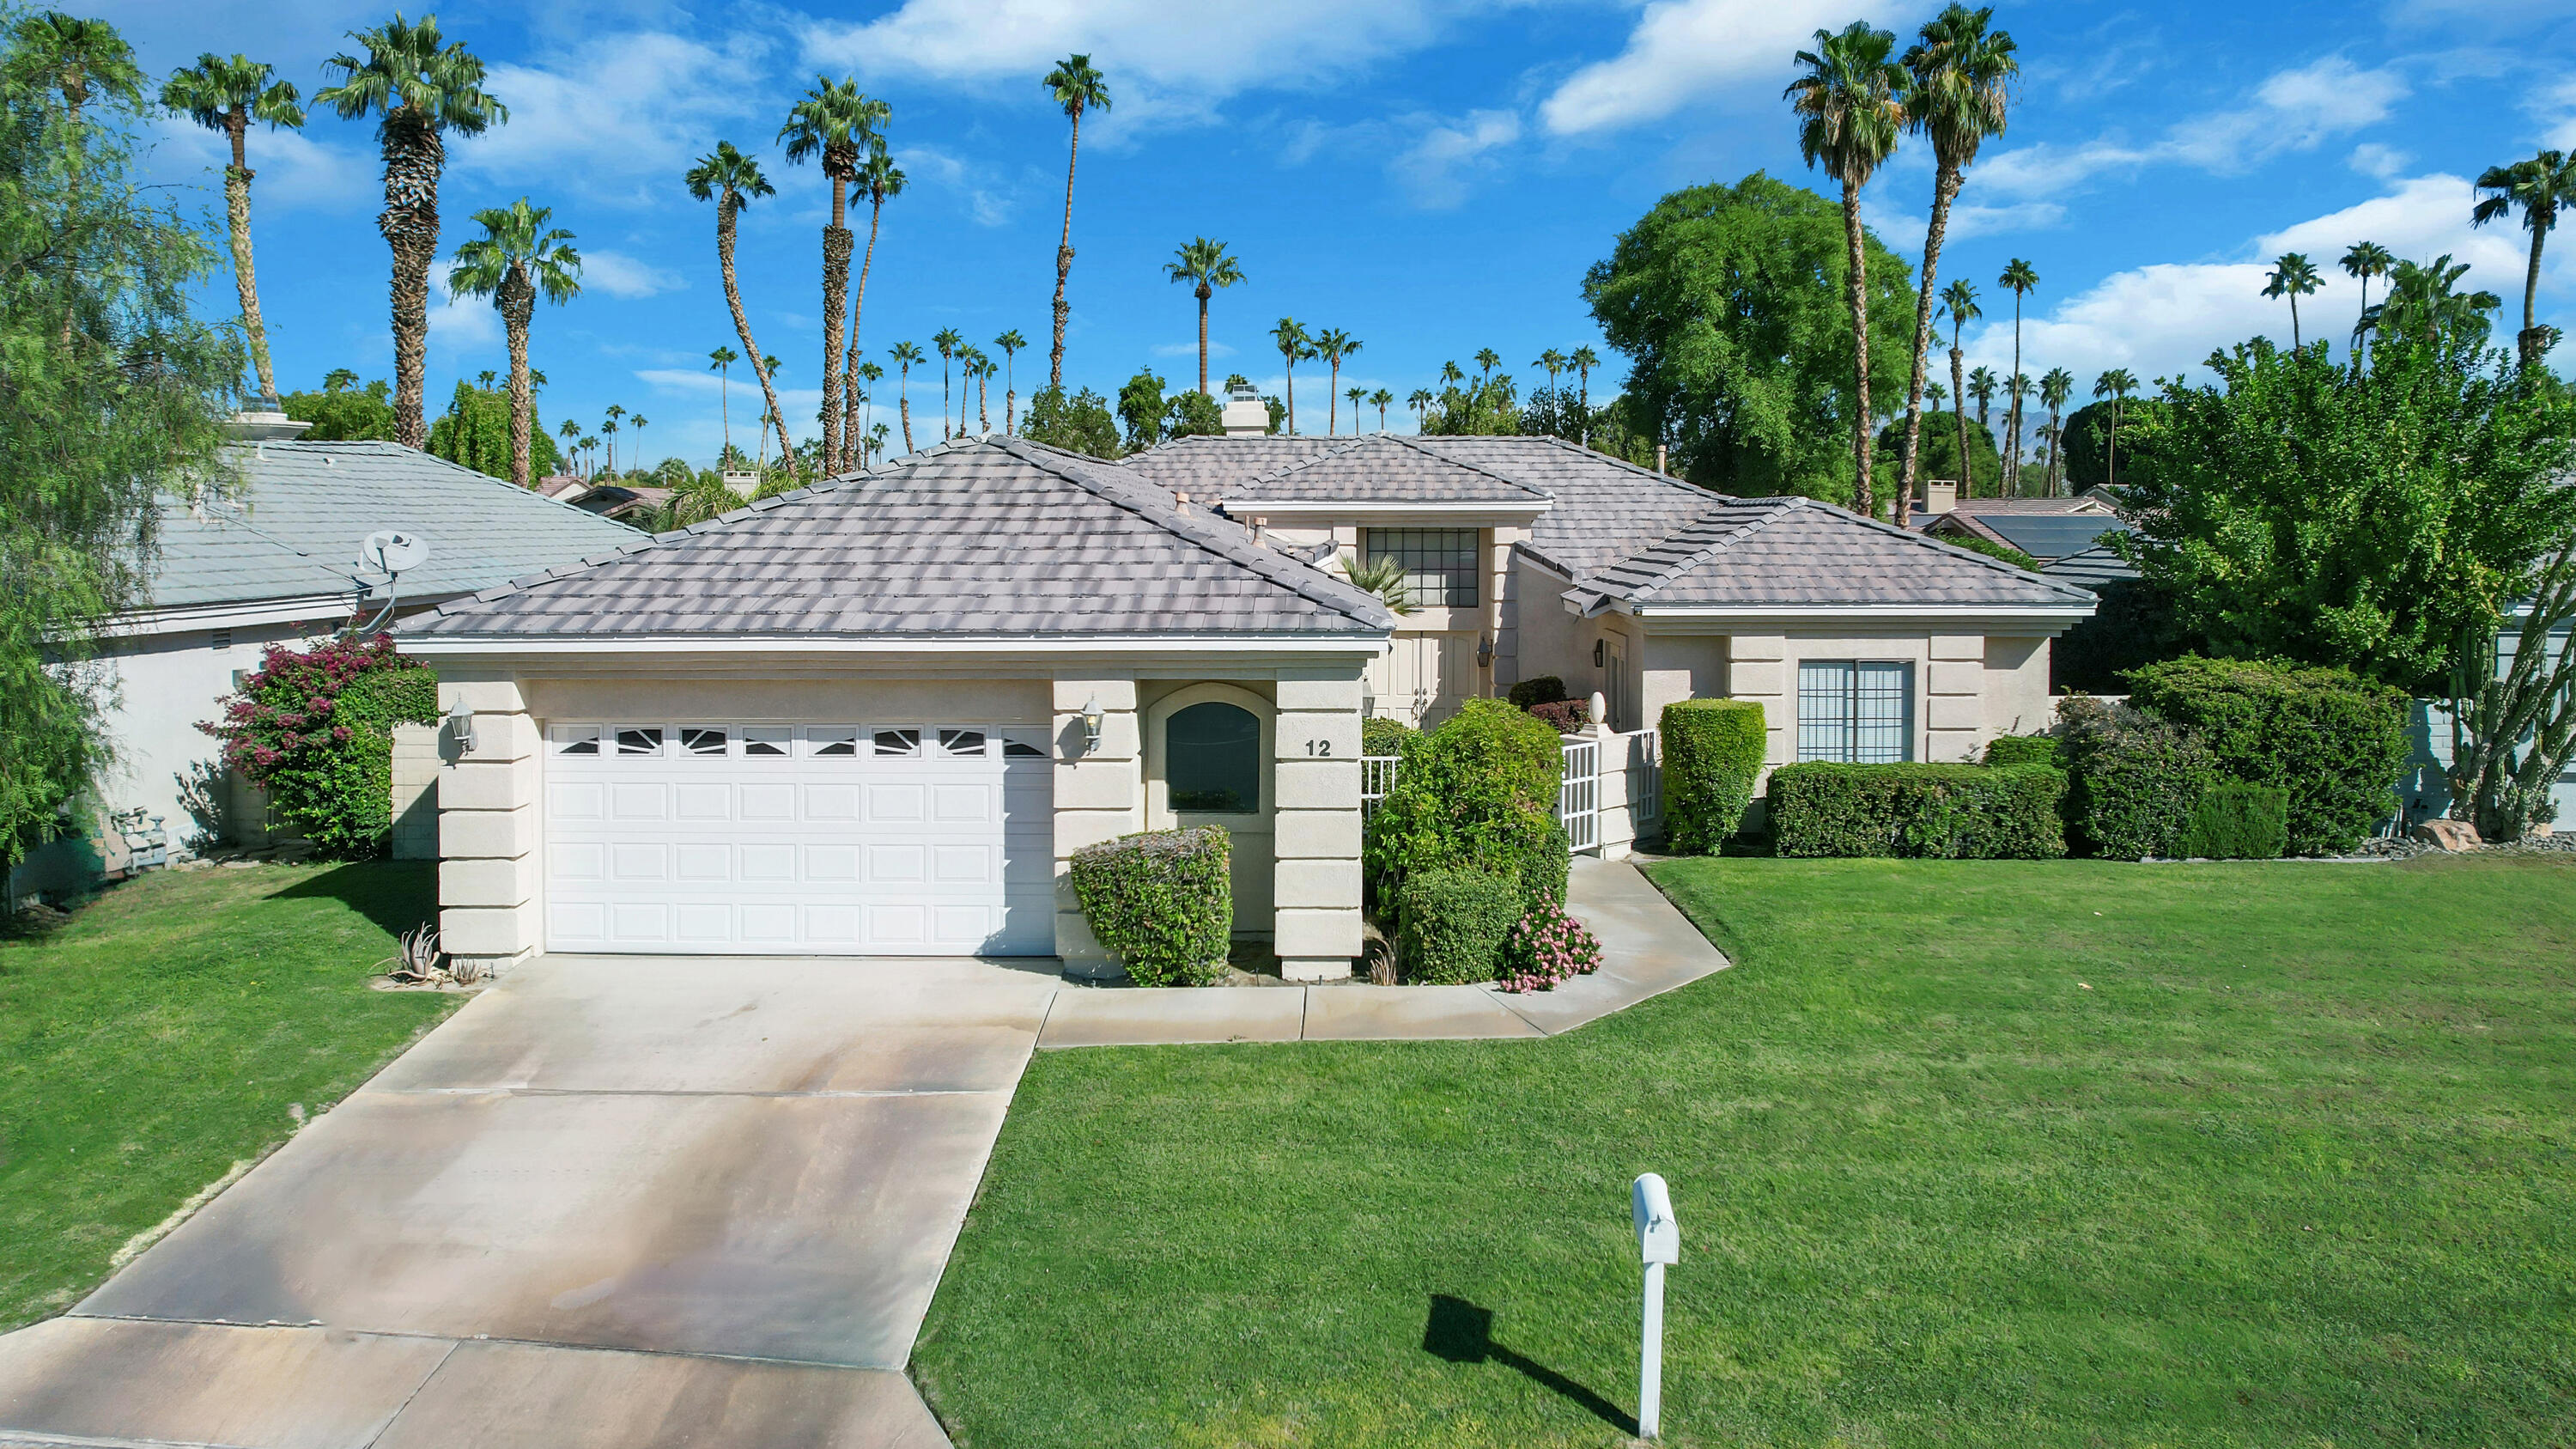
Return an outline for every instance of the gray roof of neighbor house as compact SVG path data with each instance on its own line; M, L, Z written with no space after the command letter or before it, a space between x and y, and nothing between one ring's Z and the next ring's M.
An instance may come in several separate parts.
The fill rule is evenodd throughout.
M2047 565L2041 572L2047 576L2098 592L2109 583L2141 577L2137 567L2121 558L2106 544L2097 544Z
M161 500L162 549L153 567L147 606L173 608L333 594L354 596L362 584L381 599L384 579L357 569L358 546L370 533L391 528L428 540L429 557L399 580L399 595L407 600L472 593L517 576L642 540L632 529L419 451L384 441L269 441L228 445L225 457L242 482L236 498L195 508L175 497Z
M1118 465L1162 489L1202 502L1213 501L1222 489L1311 458L1349 440L1322 437L1279 435L1232 438L1213 435L1191 435L1172 439L1121 459Z
M1560 571L1577 577L1630 555L1726 502L1724 497L1687 481L1655 473L1560 438L1543 436L1435 436L1419 439L1420 445L1441 455L1495 472L1550 496L1555 505L1534 523L1526 549Z
M2103 534L2126 527L2122 519L2110 513L2085 512L2081 513L1981 513L1973 516L1954 514L1941 516L1946 522L1928 531L1937 532L1955 529L1999 541L2044 563L2073 555L2095 545Z
M877 469L762 500L708 522L445 605L403 627L404 635L447 638L610 637L815 637L931 639L965 636L1069 637L1273 634L1312 638L1385 636L1395 618L1374 596L1253 542L1242 529L1174 500L1116 467L1014 437L944 443Z
M1550 502L1547 494L1468 461L1447 456L1411 440L1386 433L1343 440L1327 449L1217 488L1216 499L1229 504L1244 501L1318 503L1482 503L1504 508L1546 508Z

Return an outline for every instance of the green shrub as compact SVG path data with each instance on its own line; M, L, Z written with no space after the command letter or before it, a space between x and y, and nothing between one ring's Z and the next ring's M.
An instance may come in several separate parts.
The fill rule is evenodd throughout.
M2195 806L2186 833L2183 853L2189 857L2215 859L2270 859L2280 857L2286 848L2288 795L2281 787L2224 781L2209 786Z
M2408 757L2403 692L2336 669L2194 656L2130 670L2131 704L2193 731L2206 745L2222 775L2245 783L2281 786L2288 793L2288 852L2301 855L2348 853L2397 807L2395 787Z
M1562 679L1556 676L1540 676L1513 684L1507 691L1506 699L1512 708L1526 711L1535 705L1563 701L1569 698Z
M1712 855L1736 832L1751 801L1767 751L1767 729L1762 705L1752 700L1695 699L1666 705L1659 722L1664 820L1668 848L1676 854Z
M224 742L225 764L268 792L273 809L322 855L364 859L381 853L391 829L392 728L399 723L433 724L439 719L435 675L423 665L398 655L389 637L380 634L367 639L331 638L302 651L269 645L260 666L223 705L223 719L199 727Z
M1362 751L1365 756L1391 757L1400 755L1405 740L1418 732L1398 720L1387 717L1371 716L1363 719L1362 736Z
M1983 754L1981 763L1992 766L2036 763L2062 767L2063 761L2059 741L2051 735L2002 735L1990 740Z
M2210 753L2189 730L2129 707L2077 694L2061 706L2062 742L2070 779L2066 814L2077 850L2105 858L2130 860L2174 856L2181 848L2193 809L2218 772Z
M2051 858L2066 854L2061 809L2066 777L2051 765L2029 764L1990 767L1960 764L1844 764L1813 762L1786 766L1772 773L1768 798L1775 849L1782 856L1827 857L1879 856L1964 859Z
M1569 860L1566 837L1554 817L1562 771L1562 742L1547 725L1500 699L1467 700L1460 712L1434 729L1406 738L1395 782L1366 823L1363 864L1378 900L1397 901L1401 882L1412 873L1442 866L1472 867L1522 879L1532 893L1564 891Z
M1582 731L1590 726L1588 702L1567 699L1540 703L1529 707L1528 712L1561 735Z
M1130 978L1139 986L1208 985L1224 977L1233 919L1230 885L1230 835L1219 826L1133 834L1075 851L1069 863L1070 880L1094 937L1123 964Z
M1435 867L1411 874L1395 895L1401 922L1401 960L1410 979L1435 984L1457 984L1495 980L1506 936L1525 913L1525 888L1518 879L1468 867Z

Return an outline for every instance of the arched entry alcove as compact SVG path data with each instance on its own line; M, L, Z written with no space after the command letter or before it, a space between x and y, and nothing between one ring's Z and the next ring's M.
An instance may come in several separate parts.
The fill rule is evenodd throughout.
M1145 782L1148 829L1220 826L1232 836L1232 885L1236 936L1267 936L1272 932L1275 868L1273 771L1275 709L1270 700L1238 686L1205 682L1178 689L1151 704L1144 713Z

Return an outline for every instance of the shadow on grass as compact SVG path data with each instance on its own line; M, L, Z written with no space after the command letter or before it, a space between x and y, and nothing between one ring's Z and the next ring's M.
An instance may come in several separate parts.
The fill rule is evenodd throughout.
M394 937L426 924L434 925L437 917L436 866L430 862L363 861L342 864L271 894L272 899L326 898L339 900Z
M1433 1294L1422 1346L1424 1351L1447 1362L1462 1364L1496 1363L1513 1370L1584 1409L1623 1432L1634 1436L1638 1428L1636 1420L1589 1388L1492 1340L1493 1311L1451 1295Z

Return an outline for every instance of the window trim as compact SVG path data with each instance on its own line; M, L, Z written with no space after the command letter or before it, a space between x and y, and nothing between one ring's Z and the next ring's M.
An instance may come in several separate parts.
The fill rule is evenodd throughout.
M1832 658L1816 659L1797 659L1791 697L1797 703L1793 755L1798 763L1903 763L1915 761L1920 723L1915 661L1907 660ZM1863 683L1870 671L1893 671L1898 681L1898 707L1894 724L1900 744L1894 759L1882 758L1882 752L1864 747L1870 731L1886 722L1867 713ZM1811 732L1831 728L1834 721L1810 716L1807 676L1809 670L1837 669L1842 670L1840 740L1829 747L1811 748Z
M1486 590L1485 576L1489 568L1485 530L1478 528L1404 526L1396 527L1371 526L1361 530L1360 555L1364 563L1373 563L1382 556L1394 556L1406 562L1407 580L1415 606L1424 608L1474 609L1483 607ZM1416 556L1430 554L1436 546L1430 541L1439 536L1465 539L1464 600L1458 597L1462 584L1445 570L1436 576L1441 579L1437 599L1401 546L1381 551L1381 537L1410 534L1421 541L1412 549Z

